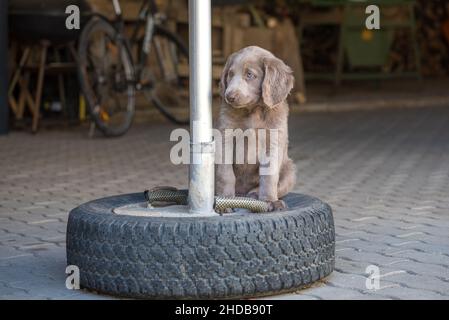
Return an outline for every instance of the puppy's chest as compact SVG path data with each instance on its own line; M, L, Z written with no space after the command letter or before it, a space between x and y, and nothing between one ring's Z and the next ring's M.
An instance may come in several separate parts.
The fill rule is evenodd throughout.
M256 112L251 114L246 117L239 119L238 124L238 128L245 130L248 129L267 129L270 127L270 123L262 112Z

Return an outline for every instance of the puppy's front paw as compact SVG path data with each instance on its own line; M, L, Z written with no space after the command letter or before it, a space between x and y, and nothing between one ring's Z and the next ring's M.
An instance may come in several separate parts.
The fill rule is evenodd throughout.
M278 200L276 201L270 201L269 204L269 212L280 211L286 210L288 207L286 203L282 200Z
M258 200L259 198L259 196L257 192L249 192L251 193L247 194L247 197L253 199Z
M230 214L235 212L235 209L229 208L225 208L221 209L217 208L214 210L219 214L221 215L226 214Z

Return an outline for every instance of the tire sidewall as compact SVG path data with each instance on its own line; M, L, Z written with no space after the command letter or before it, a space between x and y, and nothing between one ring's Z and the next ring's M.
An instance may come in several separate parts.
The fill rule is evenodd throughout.
M281 213L254 214L205 218L172 218L121 216L113 213L112 208L128 203L144 201L142 195L130 195L104 199L92 202L75 209L70 213L67 233L67 254L68 264L77 265L80 269L82 287L105 293L127 297L164 299L171 298L204 298L208 299L264 296L272 294L297 290L329 275L333 271L335 255L335 234L331 208L317 199L302 196L303 206Z

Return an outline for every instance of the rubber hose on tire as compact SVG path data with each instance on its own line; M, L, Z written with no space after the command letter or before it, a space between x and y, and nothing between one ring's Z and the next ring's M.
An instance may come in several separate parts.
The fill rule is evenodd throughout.
M254 213L269 212L269 205L267 202L245 197L234 197L230 198L220 197L215 197L214 209L221 212L226 209L247 209ZM156 202L172 202L178 205L188 205L188 190L177 190L176 188L166 187L159 187L144 192L145 198L150 205Z

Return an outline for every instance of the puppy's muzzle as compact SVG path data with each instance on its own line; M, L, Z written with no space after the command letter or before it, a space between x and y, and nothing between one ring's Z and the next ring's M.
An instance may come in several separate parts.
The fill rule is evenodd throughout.
M234 104L239 101L240 97L240 94L237 92L230 92L226 94L225 99L228 104Z

